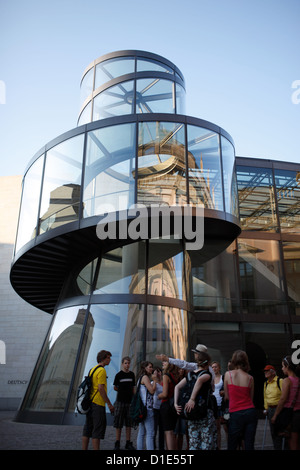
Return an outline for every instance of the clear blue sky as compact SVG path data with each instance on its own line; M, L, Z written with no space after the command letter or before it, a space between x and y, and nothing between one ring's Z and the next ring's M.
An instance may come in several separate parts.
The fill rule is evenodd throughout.
M297 162L300 164L300 104L292 103L292 83L300 79L300 0L126 0L0 0L0 141L1 175L23 174L28 162L43 145L57 136L75 127L79 110L80 80L85 67L99 56L112 51L126 49L140 49L160 54L176 64L185 76L187 92L186 114L210 121L224 128L233 137L238 155Z

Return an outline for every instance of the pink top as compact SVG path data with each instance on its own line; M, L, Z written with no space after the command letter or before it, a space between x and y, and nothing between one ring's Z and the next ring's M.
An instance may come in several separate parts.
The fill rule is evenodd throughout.
M232 379L231 372L229 372L231 380L231 383L228 384L229 404L229 412L233 412L241 410L249 409L250 408L255 408L251 398L251 386L250 386L252 379L251 375L247 386L241 386L233 384Z
M287 400L284 405L285 408L290 407L291 407L293 400L296 394L298 392L298 394L295 404L293 409L296 411L296 410L300 410L300 390L298 391L298 385L300 379L297 377L288 376L291 381L291 385L289 395Z

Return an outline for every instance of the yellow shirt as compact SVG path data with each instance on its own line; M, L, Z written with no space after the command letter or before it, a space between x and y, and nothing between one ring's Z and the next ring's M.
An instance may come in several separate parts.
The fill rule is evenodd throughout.
M282 383L283 379L279 379L279 388L277 382L278 378L276 375L273 380L270 382L265 382L264 387L264 409L268 409L269 406L275 406L277 405L281 395Z
M106 392L107 394L107 382L106 371L104 367L100 366L95 372L93 375L92 380L92 385L91 394L92 402L98 405L106 407L105 406L105 402L101 396L101 395L98 389L98 385L102 384L103 385ZM93 370L98 366L96 366L91 370L90 374L92 374Z

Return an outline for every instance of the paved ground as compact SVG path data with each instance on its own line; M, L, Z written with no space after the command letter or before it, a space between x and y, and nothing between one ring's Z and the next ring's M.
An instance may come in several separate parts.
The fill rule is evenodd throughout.
M15 413L12 411L0 411L0 450L81 450L81 442L82 426L41 425L15 422L14 419ZM101 450L114 450L115 430L111 425L107 427L105 440L101 442ZM255 446L256 450L261 450L263 441L264 429L265 420L259 420L256 436L256 442ZM272 450L272 443L268 426L267 429L264 450ZM132 440L135 447L136 442L137 430L133 430ZM222 449L226 449L226 440L225 433L222 437ZM120 448L124 448L125 441L125 431L124 429Z

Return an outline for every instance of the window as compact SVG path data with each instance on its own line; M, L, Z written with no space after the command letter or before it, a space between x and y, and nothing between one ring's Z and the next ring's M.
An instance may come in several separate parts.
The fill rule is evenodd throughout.
M259 240L240 238L238 241L238 247L240 270L240 278L242 295L243 313L250 313L275 314L283 314L287 313L283 282L283 274L280 259L280 249L278 241L274 240Z
M275 202L274 186L273 183L272 170L268 168L263 168L248 166L237 166L237 176L238 192L240 216L242 230L268 231L273 232L278 231L278 225Z
M188 136L188 160L189 182L189 198L190 204L195 206L203 204L204 207L209 209L224 210L222 186L222 182L220 160L219 136L211 130L194 126L188 126L187 130Z

